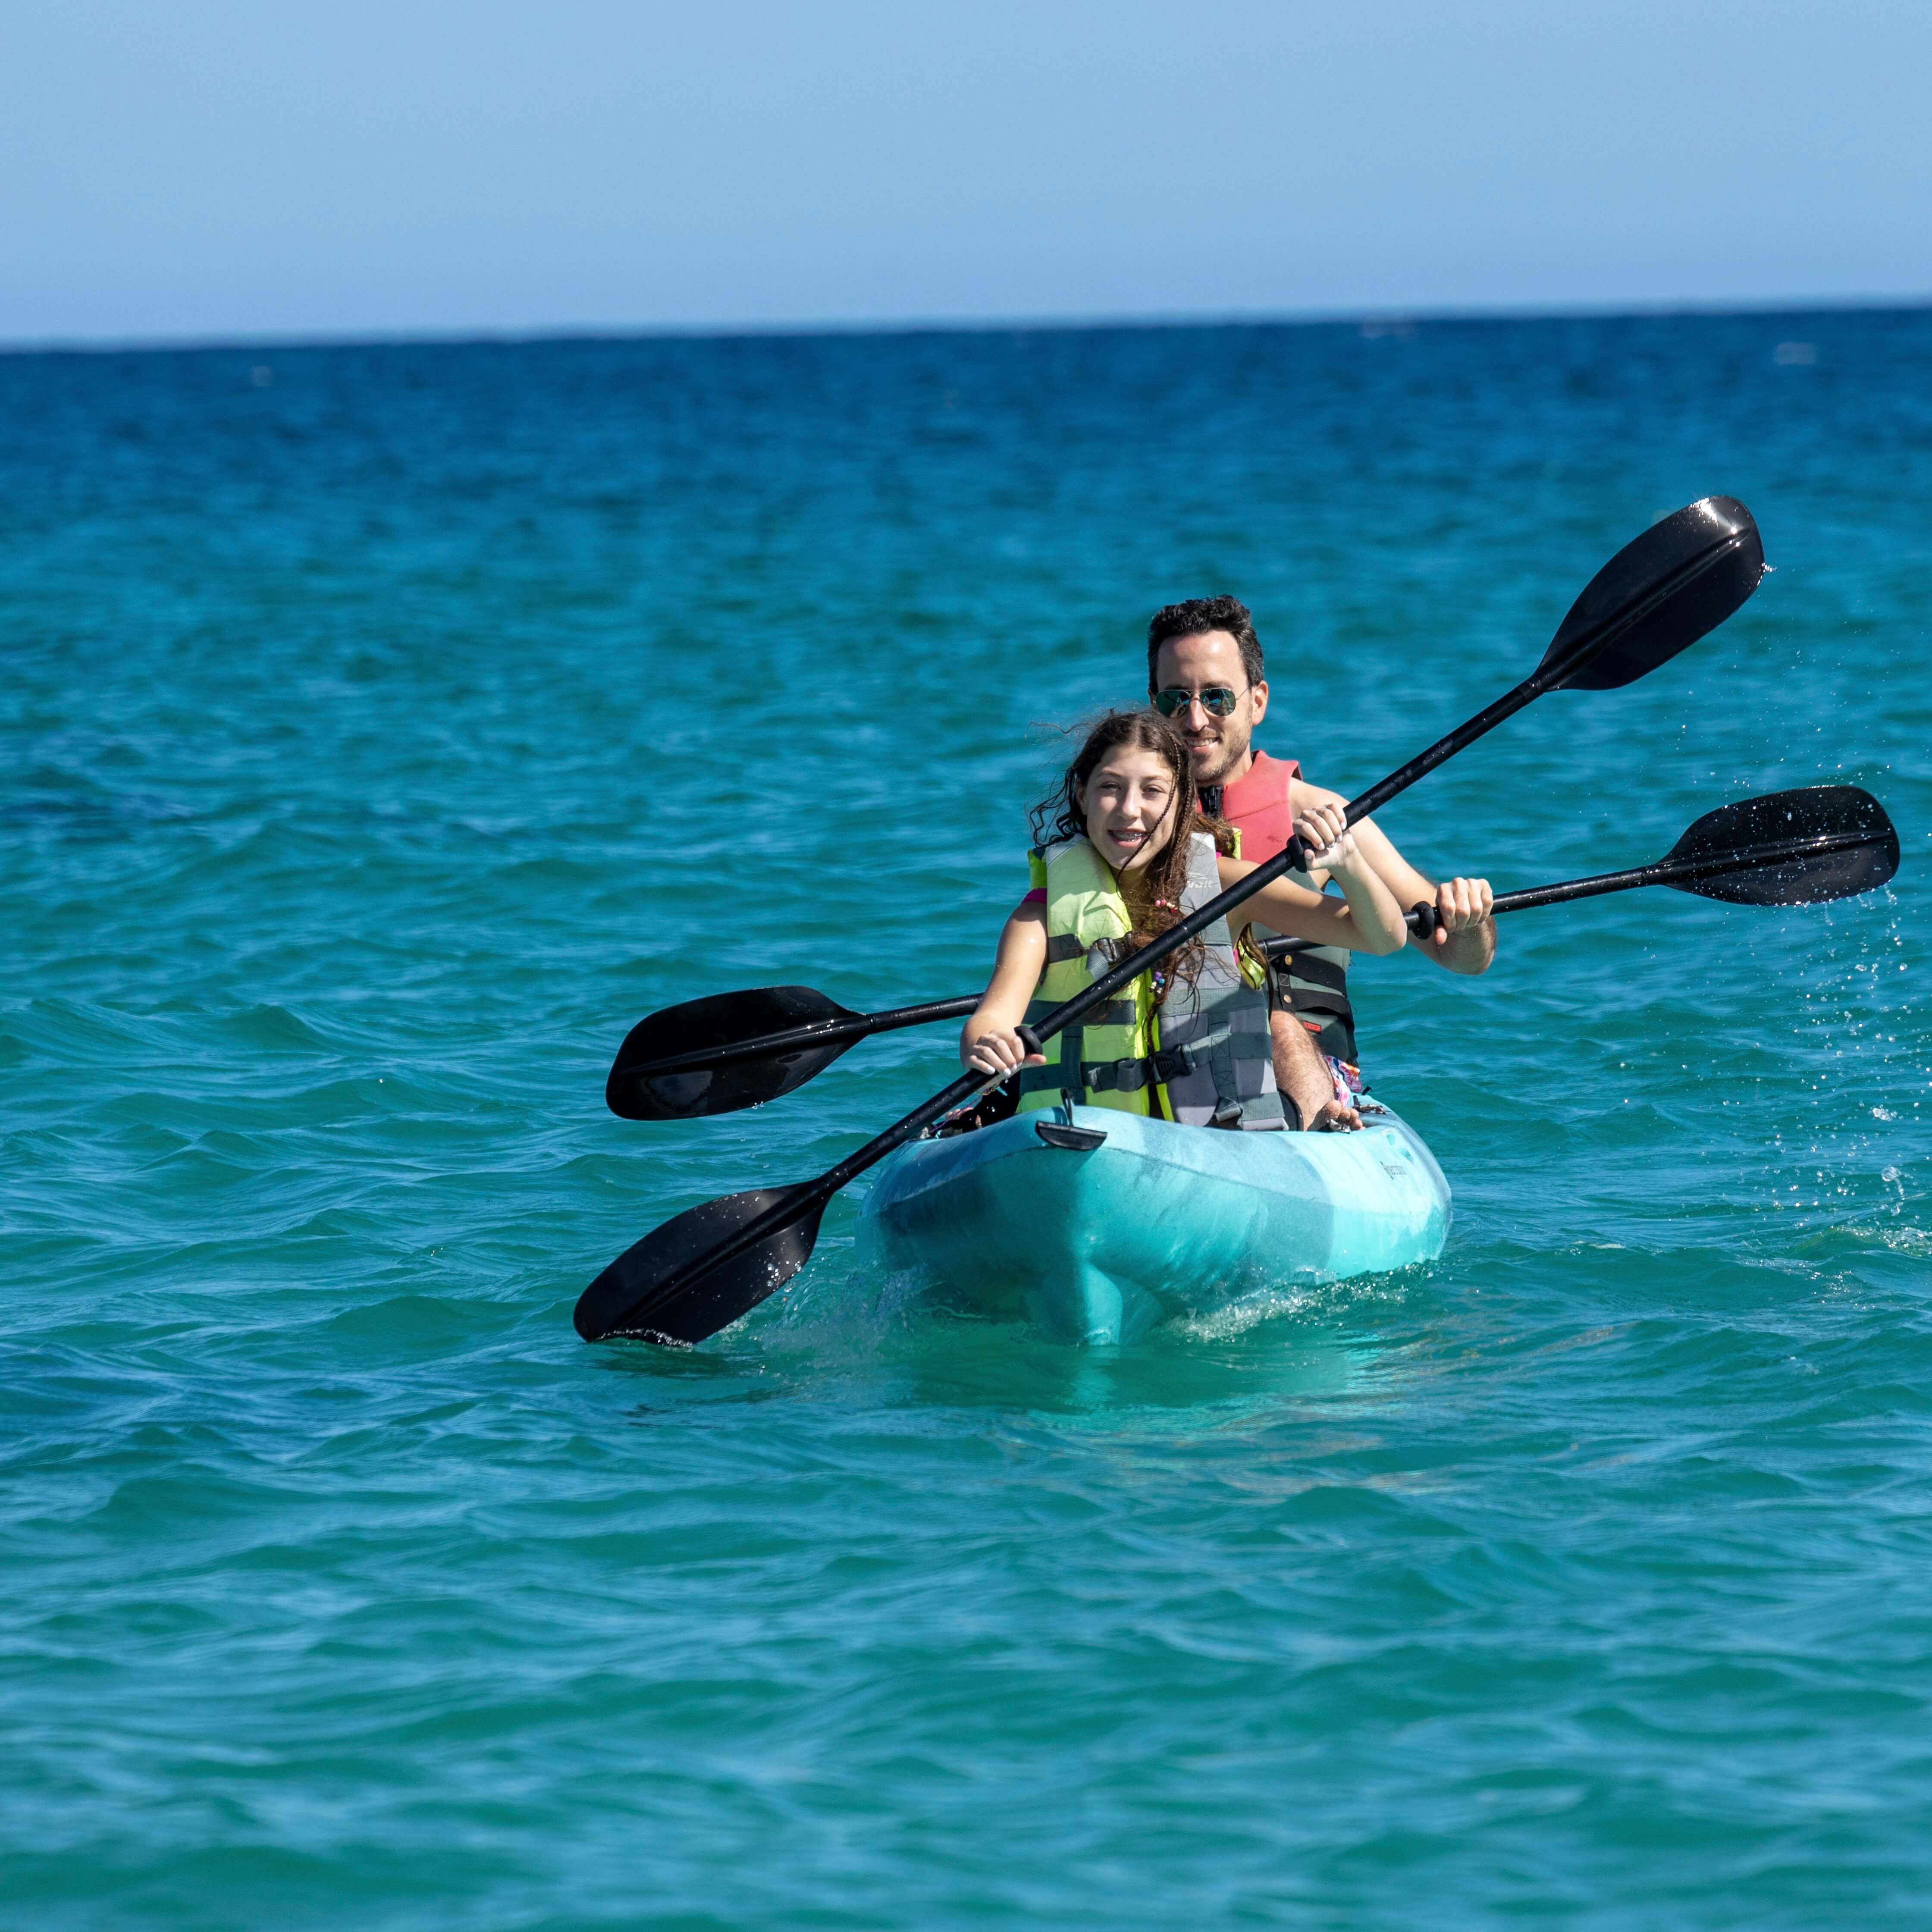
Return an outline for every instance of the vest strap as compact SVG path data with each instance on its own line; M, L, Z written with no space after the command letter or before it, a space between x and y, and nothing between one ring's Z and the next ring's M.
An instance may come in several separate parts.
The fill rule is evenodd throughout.
M1307 952L1294 952L1278 963L1285 965L1295 980L1340 994L1346 994L1346 970L1332 962Z
M1274 962L1270 986L1270 1004L1274 1010L1289 1012L1316 1036L1321 1052L1353 1064L1357 1058L1353 1008L1347 992L1346 954L1340 959L1322 956L1312 950L1300 950Z
M1226 1046L1232 1039L1232 1028L1226 1026L1191 1037L1185 1044L1160 1048L1149 1058L1160 1082L1169 1082L1204 1066L1213 1066L1215 1048Z
M1162 1063L1172 1060L1174 1071L1180 1071L1178 1053L1174 1055L1156 1055L1112 1061L1081 1063L1077 1083L1070 1064L1052 1064L1022 1068L1020 1091L1063 1090L1078 1087L1088 1091L1136 1092L1172 1077Z
M1080 1084L1093 1090L1136 1091L1150 1084L1165 1084L1211 1064L1214 1048L1228 1042L1232 1034L1225 1028L1184 1046L1162 1048L1145 1057L1082 1064ZM1022 1090L1038 1090L1072 1087L1071 1068L1048 1064L1022 1069Z
M1287 997L1281 1004L1283 1010L1300 1013L1321 1013L1352 1023L1354 1009L1346 997L1318 988L1312 989L1292 981L1286 982Z

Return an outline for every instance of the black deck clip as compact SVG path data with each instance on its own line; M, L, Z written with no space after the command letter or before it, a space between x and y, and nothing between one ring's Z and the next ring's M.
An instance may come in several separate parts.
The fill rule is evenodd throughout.
M1108 1135L1103 1130L1043 1120L1036 1122L1036 1132L1040 1140L1049 1148L1084 1152L1095 1150L1105 1144Z

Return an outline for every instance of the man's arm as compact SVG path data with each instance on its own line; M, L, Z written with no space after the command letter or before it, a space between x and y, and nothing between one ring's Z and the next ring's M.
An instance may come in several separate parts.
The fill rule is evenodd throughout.
M1496 930L1490 909L1493 896L1486 879L1457 878L1438 886L1409 864L1370 818L1352 826L1358 846L1406 912L1426 902L1436 906L1439 924L1432 940L1412 940L1410 946L1446 970L1469 976L1486 971L1495 956ZM1302 782L1294 788L1298 806L1305 796L1316 803L1342 802L1340 795Z

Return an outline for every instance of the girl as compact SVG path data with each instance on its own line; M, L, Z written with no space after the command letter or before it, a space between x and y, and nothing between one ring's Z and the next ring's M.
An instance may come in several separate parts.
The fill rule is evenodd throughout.
M1034 888L1003 929L992 981L962 1034L962 1062L990 1077L1020 1071L1021 1107L1052 1106L1064 1098L1204 1125L1252 1128L1360 1124L1335 1098L1328 1068L1303 1035L1306 1064L1274 1064L1258 962L1217 922L1133 983L1130 992L1047 1042L1046 1054L1028 1056L1016 1029L1027 1017L1040 1017L1255 868L1220 849L1234 842L1230 829L1200 816L1187 749L1175 728L1156 712L1111 712L1091 730L1058 793L1034 812ZM1378 954L1400 950L1407 937L1400 910L1386 886L1358 854L1340 806L1322 805L1296 822L1313 872L1324 872L1342 888L1342 900L1280 878L1244 902L1236 917L1254 921L1307 940ZM1285 1116L1280 1094L1296 1103Z

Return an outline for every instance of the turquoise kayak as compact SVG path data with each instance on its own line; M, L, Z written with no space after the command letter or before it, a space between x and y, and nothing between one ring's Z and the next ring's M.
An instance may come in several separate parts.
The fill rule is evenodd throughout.
M1024 1114L967 1135L908 1143L883 1166L862 1211L890 1270L916 1271L976 1310L995 1317L1026 1317L1054 1337L1098 1344L1130 1342L1174 1316L1210 1311L1256 1292L1390 1270L1434 1258L1444 1246L1450 1220L1450 1190L1424 1142L1389 1110L1367 1114L1360 1132L1324 1134L1222 1132L1084 1106Z

